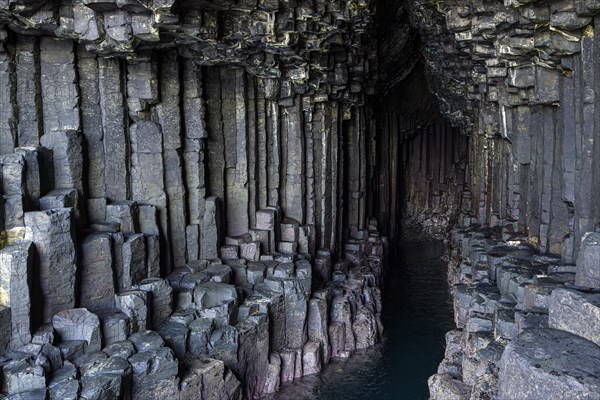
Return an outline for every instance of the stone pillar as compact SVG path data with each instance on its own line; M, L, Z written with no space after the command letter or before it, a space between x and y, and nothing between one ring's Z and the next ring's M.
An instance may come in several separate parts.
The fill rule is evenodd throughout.
M25 239L34 243L39 259L39 279L43 301L42 322L50 322L53 315L62 310L73 308L75 304L75 286L77 266L72 221L73 209L69 208L59 209L25 213L25 224L26 228Z
M10 328L9 341L9 348L14 349L25 345L29 343L31 339L31 314L32 302L31 295L34 271L33 267L34 249L33 244L28 241L22 241L6 247L0 250L0 307L9 307L11 320L8 326Z

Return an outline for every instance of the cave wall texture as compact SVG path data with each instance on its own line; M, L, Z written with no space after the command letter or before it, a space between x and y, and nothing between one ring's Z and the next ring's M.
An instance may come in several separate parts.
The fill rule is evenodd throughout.
M11 153L15 147L39 146L69 148L81 146L81 154L64 154L84 160L85 165L73 161L68 169L57 166L55 188L76 188L83 208L87 199L105 198L110 202L133 200L157 207L165 253L162 263L167 270L198 258L198 240L207 197L216 196L223 205L223 235L239 236L255 225L255 211L268 206L280 206L285 215L306 226L313 250L322 246L338 250L342 239L342 226L364 227L366 160L358 145L364 141L368 122L364 107L364 92L370 64L364 37L370 15L364 4L355 10L344 3L322 4L316 8L300 5L279 9L279 3L249 4L176 4L179 10L171 12L173 3L155 5L75 2L56 7L50 2L38 2L23 9L11 2L10 32L3 32L2 75L2 154ZM45 36L19 34L27 28ZM6 220L8 229L23 222ZM344 156L354 161L343 168ZM344 226L341 213L347 212Z
M218 196L228 217L225 234L238 235L253 227L254 211L269 206L281 206L286 215L311 228L311 246L339 249L348 225L363 228L366 214L380 217L384 233L392 233L399 207L409 219L435 210L438 203L452 203L449 209L463 208L480 223L513 224L515 231L527 230L532 243L542 251L562 255L565 260L575 260L582 235L596 227L599 202L588 188L598 175L593 136L597 127L598 43L593 37L598 5L589 1L572 4L565 2L381 2L376 5L358 2L233 3L181 2L160 4L95 2L65 4L8 2L4 7L1 144L3 155L18 147L40 145L43 135L60 132L82 142L85 172L75 171L76 181L62 186L77 188L82 198L105 198L111 201L134 200L158 206L170 266L187 259L186 236L198 235L206 196ZM463 168L466 174L444 173L438 164L427 166L428 192L413 198L427 186L401 191L412 183L397 184L396 176L411 176L386 160L385 151L395 160L422 129L441 130L435 146L422 145L434 155L455 151L447 171ZM154 148L138 149L136 139L138 127L156 142ZM456 219L456 211L440 210L443 220ZM429 114L446 116L436 129ZM461 143L459 133L468 137L470 151ZM448 142L457 148L438 151ZM416 152L408 150L402 165ZM156 166L151 173L143 167L149 163ZM410 79L421 83L410 89ZM424 82L435 95L431 99Z
M469 189L472 198L471 213L481 223L493 225L513 224L515 231L526 232L531 243L544 253L560 254L565 262L574 262L584 233L595 229L598 222L600 201L597 191L591 189L600 177L598 135L600 127L600 78L600 43L597 38L600 4L596 1L509 1L501 2L433 2L417 1L407 3L411 22L420 32L423 56L427 63L431 87L437 95L443 113L470 134L469 163Z
M2 392L54 398L112 396L201 398L255 398L276 391L280 384L317 371L333 356L345 357L376 342L381 334L381 283L387 239L398 239L403 223L418 224L431 233L444 236L452 226L477 224L502 229L505 237L524 235L529 246L543 254L559 255L565 265L577 261L584 233L595 230L600 218L600 198L594 186L600 177L600 45L596 30L600 24L600 0L539 0L369 1L247 0L227 1L111 0L33 1L0 0L0 241L1 245L0 350L21 350L2 362ZM144 360L154 360L153 370L143 369Z
M379 27L379 92L393 99L398 81L404 79L412 68L414 58L405 56L416 47L420 48L429 88L435 95L438 109L454 127L470 137L462 208L479 223L504 226L511 223L514 230L527 233L531 243L544 253L561 254L565 262L574 262L583 234L596 228L600 203L596 191L590 189L599 178L597 133L600 122L598 98L600 45L596 37L599 7L598 1L508 1L502 2L468 1L433 2L416 0L407 2L384 2L382 23ZM420 206L406 202L408 217L415 217ZM402 128L389 126L388 131L401 132ZM420 109L430 112L433 108L422 105ZM432 204L431 200L421 199L420 204ZM407 24L419 32L408 30ZM391 104L387 98L382 104Z
M344 357L375 344L381 337L381 284L387 240L367 211L367 181L373 172L365 145L375 133L373 118L365 97L374 93L376 52L369 38L373 11L366 2L265 2L143 1L0 1L0 156L2 196L0 202L0 397L36 399L56 398L213 399L257 398L277 391L281 384L317 372L333 357Z

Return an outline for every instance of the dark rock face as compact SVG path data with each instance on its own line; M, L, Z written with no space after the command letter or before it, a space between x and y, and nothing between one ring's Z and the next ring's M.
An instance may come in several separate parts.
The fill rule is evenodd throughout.
M577 270L575 283L582 286L586 286L600 289L600 234L596 232L588 232L583 236L581 250L577 259Z
M582 337L600 346L600 325L592 323L600 319L600 292L596 293L587 293L575 290L563 289L554 289L550 299L548 321L549 327L569 332Z
M500 372L498 396L502 398L519 399L541 398L554 399L562 399L566 395L574 399L588 399L597 398L600 392L600 364L597 360L600 356L600 347L586 340L566 332L548 329L526 331L508 345L500 362Z
M457 331L449 333L445 358L429 382L432 399L598 398L598 361L594 355L598 350L598 232L599 202L593 184L599 179L597 137L600 114L598 68L600 49L597 33L600 11L598 2L486 1L444 3L418 0L402 2L382 2L387 15L380 16L379 37L397 37L395 44L379 43L380 79L377 85L383 95L377 114L379 138L390 146L378 154L378 200L375 207L384 232L390 235L399 229L400 216L431 231L433 225L445 233L453 224L465 228L451 230L453 251L449 282L453 287ZM402 55L413 54L418 40L425 73L421 80L410 77L417 71ZM386 33L386 27L407 19L419 35L418 39L402 28ZM409 94L425 81L435 100ZM445 117L441 124L432 117L437 112ZM393 161L399 159L403 168L399 173ZM450 120L454 133L443 127ZM407 77L399 85L394 76ZM403 181L392 176L404 173Z
M5 95L0 106L4 124L1 130L2 154L11 154L15 148L40 145L52 150L54 175L49 189L71 190L67 202L51 197L39 205L43 208L72 207L95 223L96 230L112 229L102 223L118 223L120 233L159 236L160 250L153 246L155 260L159 253L163 274L192 260L216 258L224 238L248 233L255 224L255 211L275 206L299 223L312 251L322 246L340 252L348 222L338 223L346 200L353 216L352 225L365 229L365 162L347 176L338 171L344 158L343 121L359 124L350 134L356 147L364 134L365 93L374 92L368 33L373 11L369 4L343 1L306 4L199 2L171 2L157 4L108 2L44 3L12 2L0 5L1 49ZM19 188L8 184L3 194L13 196L3 202L5 227L23 226L22 213L37 208L39 204L21 201ZM347 180L357 187L346 197L340 190ZM119 288L131 278L118 273ZM155 218L147 214L146 206L154 206ZM248 257L261 257L247 248ZM3 168L10 175L8 159ZM107 200L105 212L99 202ZM29 173L33 165L20 169Z
M600 114L598 68L599 42L597 38L600 10L598 2L516 2L456 2L445 4L418 0L396 5L398 15L407 15L411 25L418 30L428 84L435 97L439 112L469 136L465 179L449 181L462 191L448 214L465 230L452 230L453 258L450 277L454 287L455 313L460 346L449 337L446 357L429 382L432 398L598 398L598 369L597 338L598 239L597 228L600 202L593 187L599 176L597 136ZM404 206L409 219L426 210L425 216L416 222L438 220L440 214L429 212L436 197L449 195L449 187L429 192L435 178L431 172L428 180L413 181ZM411 111L401 113L401 127L388 123L385 129L391 137L412 135L420 141L433 141L433 134L421 138L417 123L404 123ZM421 152L407 151L409 163L429 171L431 147L421 146ZM389 93L405 91L385 82L380 82ZM395 60L399 55L386 54L384 60ZM391 109L383 116L395 117ZM399 152L407 145L400 141ZM432 109L425 104L420 109Z
M575 263L584 233L596 230L600 201L592 187L599 178L597 139L600 91L597 60L600 54L600 46L597 38L599 7L597 1L572 2L520 1L490 2L483 1L467 2L460 1L442 5L436 2L417 0L403 3L412 25L418 30L430 88L436 96L440 112L465 132L470 132L467 185L462 205L468 217L475 217L474 222L496 226L512 225L512 230L527 233L530 242L543 253L561 254L566 263ZM399 55L387 55L391 60Z
M597 193L590 189L600 177L596 141L599 109L598 60L600 49L596 37L599 9L597 2L517 2L458 1L449 3L416 0L403 2L385 1L377 3L379 101L376 110L378 141L389 145L377 154L377 195L385 199L374 202L384 233L390 235L394 227L387 228L388 217L394 225L399 214L428 226L454 224L464 218L492 226L512 225L512 230L527 233L532 244L543 253L561 254L565 262L575 263L584 233L595 230L600 212ZM413 85L409 76L421 59L425 70L420 96L408 95ZM455 136L443 134L446 122L438 123L431 115L437 111L459 132L468 136L468 149ZM389 178L397 169L385 158L402 159L406 180ZM435 98L434 107L423 100L427 98L424 81ZM446 173L437 163L448 163L455 175ZM451 142L455 149L441 150Z
M461 215L468 214L472 196L469 191L469 138L442 117L436 99L429 91L423 61L417 61L400 85L390 88L386 96L376 100L375 116L377 121L376 179L380 186L373 195L376 214L381 224L381 230L391 237L397 236L403 225L417 226L429 235L444 238L449 227L457 223Z
M317 372L333 357L349 357L353 352L374 345L382 335L380 287L387 240L378 233L376 219L366 220L369 230L354 230L339 261L334 264L330 250L309 251L315 246L306 233L310 228L284 217L281 208L272 207L256 214L269 216L253 230L267 233L264 254L249 233L225 238L220 249L213 244L221 258L195 258L159 278L156 255L147 238L156 238L156 209L131 201L115 202L93 199L87 201L96 218L103 215L106 222L85 223L86 209L77 205L25 212L24 230L18 232L14 243L1 249L0 316L2 330L1 389L9 398L130 398L135 399L198 398L240 399L260 397L276 391L280 384ZM217 232L217 208L209 206L205 210L214 211L207 220ZM201 240L222 240L209 234L193 243L199 249ZM271 252L271 240L286 253ZM313 285L313 265L318 274ZM217 204L213 196L205 204ZM34 310L44 313L36 318Z

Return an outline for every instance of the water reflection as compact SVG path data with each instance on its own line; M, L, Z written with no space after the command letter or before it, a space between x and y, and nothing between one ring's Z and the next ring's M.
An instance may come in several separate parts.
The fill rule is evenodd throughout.
M283 387L281 391L273 396L271 400L355 400L413 400L428 399L427 378L435 372L438 364L443 357L445 332L453 327L452 306L446 282L446 263L441 259L444 249L441 241L407 240L400 244L395 255L391 257L384 294L384 325L386 329L382 343L373 348L358 353L349 359L336 361L327 366L320 375L303 378Z

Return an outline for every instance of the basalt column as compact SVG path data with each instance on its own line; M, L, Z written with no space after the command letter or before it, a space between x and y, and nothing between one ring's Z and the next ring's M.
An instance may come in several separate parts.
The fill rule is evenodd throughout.
M377 136L373 143L375 147L374 163L376 183L373 184L374 204L379 221L383 221L381 228L391 237L397 238L403 225L408 225L422 229L431 236L444 237L449 227L457 223L461 212L470 210L469 179L468 169L469 161L469 136L449 123L441 114L435 98L430 91L421 60L419 61L399 85L391 88L387 94L376 103Z
M395 11L392 22L405 17L418 39L429 87L444 118L468 140L468 150L457 136L452 141L467 162L460 162L453 170L465 172L462 199L457 214L458 227L451 231L449 282L453 289L456 329L447 334L446 356L429 382L432 399L474 399L593 398L600 389L599 350L597 337L598 317L599 236L598 231L600 203L595 185L599 178L600 76L598 35L600 6L599 1L513 1L497 2L475 1L432 2L417 0L387 6ZM430 134L413 151L430 153L437 144ZM420 198L420 185L415 183L409 195ZM386 67L387 76L393 76L394 69Z
M377 342L381 335L381 291L387 242L371 212L368 182L373 175L373 152L363 143L374 139L375 125L367 97L374 93L376 62L370 28L375 5L367 2L261 2L0 1L0 394L15 398L252 399L277 391L281 384L317 372L334 357L346 357Z
M157 7L78 4L58 8L41 2L35 6L9 6L2 14L2 104L2 155L7 155L24 148L37 148L39 163L52 159L53 181L43 178L41 195L34 187L33 202L10 197L19 194L5 183L3 220L6 227L23 226L21 213L38 208L37 200L51 191L77 190L70 194L83 223L108 223L133 218L131 229L121 229L125 235L137 232L160 237L161 262L164 273L199 257L202 237L212 240L218 249L226 236L239 236L256 227L255 211L273 206L280 217L296 220L312 252L323 246L339 252L347 227L364 228L367 214L365 196L367 161L363 145L367 125L364 95L370 88L368 46L362 43L370 13L368 8L353 9L341 2L311 9L305 6L280 10L278 5L266 3L255 9L248 4L232 10L197 7L178 9L176 4ZM294 45L298 58L272 51L226 55L236 47L217 43L228 41L261 41L272 47ZM188 33L165 33L174 40L167 50L156 50L153 44L165 22L150 22L155 18L167 18L172 26L200 30L203 39L189 42ZM208 199L212 195L221 212L215 222L220 230L211 238L202 233ZM338 32L321 48L317 46L330 34L320 34L324 21ZM305 31L308 39L300 45L297 36ZM104 203L115 205L108 215L102 208ZM26 15L31 20L28 32L22 24ZM11 159L2 161L9 175ZM352 189L347 195L341 191L347 183ZM358 44L351 51L344 43ZM52 154L41 155L48 148Z
M443 114L465 132L470 132L469 183L472 198L470 214L479 223L504 226L510 225L513 232L526 233L530 243L543 253L560 254L565 263L576 261L583 234L596 229L599 202L595 191L589 189L598 178L598 153L597 138L599 122L598 69L598 2L543 2L468 3L460 1L438 8L424 0L405 3L411 25L418 31L432 90L437 98Z

